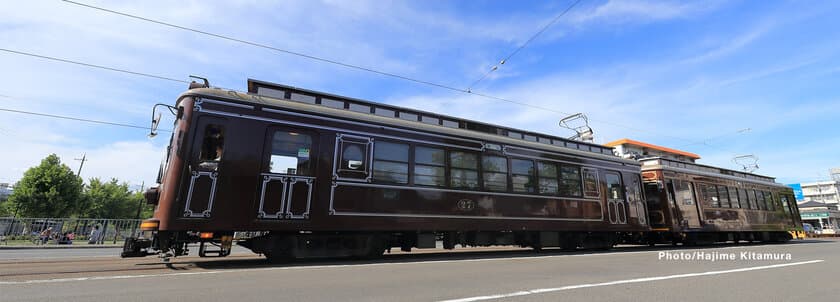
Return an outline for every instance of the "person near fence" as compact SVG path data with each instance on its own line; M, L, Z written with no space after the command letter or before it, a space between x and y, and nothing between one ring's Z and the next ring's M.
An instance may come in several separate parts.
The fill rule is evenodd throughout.
M65 232L58 241L58 244L72 244L72 242L74 235L72 231L67 231L69 232Z
M99 225L95 225L91 232L90 233L89 237L88 244L98 244L100 240L101 232L99 228Z
M43 230L40 234L40 240L41 244L47 244L51 237L52 233L52 227L48 227L47 229Z

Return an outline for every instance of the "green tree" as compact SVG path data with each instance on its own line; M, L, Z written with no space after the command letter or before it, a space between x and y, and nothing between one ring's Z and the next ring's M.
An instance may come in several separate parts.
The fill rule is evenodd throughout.
M143 219L152 218L154 210L154 206L146 203L143 192L136 192L132 197L133 201L132 202L135 208L134 210L136 215L136 207L141 204L141 210L140 214L139 219ZM136 218L132 216L131 218Z
M112 178L109 182L104 182L97 178L92 178L86 188L84 195L84 207L83 212L86 217L95 218L123 219L128 218L134 218L136 214L137 204L137 200L132 192L129 191L129 187L127 183L119 183L118 179Z
M14 207L12 203L10 202L0 202L0 217L6 217L13 216L14 214Z
M40 165L28 169L21 180L17 183L16 187L9 199L13 207L18 211L18 215L24 217L68 217L77 207L81 197L82 185L82 179L73 173L67 165L61 163L60 159L56 154L51 154L41 161Z

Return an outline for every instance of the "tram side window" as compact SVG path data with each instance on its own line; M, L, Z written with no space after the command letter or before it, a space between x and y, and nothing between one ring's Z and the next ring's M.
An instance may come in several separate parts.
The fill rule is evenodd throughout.
M780 195L780 197L782 209L785 213L790 214L789 204L788 196L786 195Z
M535 180L535 172L534 161L530 160L516 159L511 159L512 184L514 192L534 193L536 185Z
M269 167L269 173L275 173L297 175L312 175L310 167L310 159L312 143L311 136L292 131L287 131L279 130L274 132L271 138L271 147Z
M221 160L224 149L224 126L210 124L205 127L199 157L199 167L205 169L214 170L218 170L218 164Z
M773 197L771 193L771 192L764 191L764 197L767 211L775 211L775 207Z
M600 191L598 183L598 174L597 170L591 169L583 169L583 189L584 197L596 198L600 197ZM565 176L564 179L565 182Z
M445 151L442 149L418 146L415 149L415 164L413 173L414 177L414 183L418 185L439 186L446 186L445 175Z
M404 184L408 184L408 169L409 147L407 144L403 144L379 141L375 144L374 149L373 174L373 179L380 182L384 182Z
M347 141L341 141L341 161L339 169L345 171L367 173L367 143Z
M583 196L581 186L582 186L581 171L578 167L562 165L561 168L561 186L560 195L565 196L579 197ZM593 170L587 170L592 175L589 175L591 182L587 185L591 187L594 186L594 190L590 192L595 197L599 197L597 186L597 172Z
M715 185L711 185L702 183L698 183L697 185L699 192L701 196L700 199L702 202L703 207L712 208L720 208L720 203L719 198L717 194L717 190Z
M751 190L750 192L751 204L755 204L754 205L753 209L762 210L763 208L763 195L761 191Z
M748 190L743 188L739 188L738 191L739 195L739 199L743 208L748 209L752 209L752 205L749 201Z
M729 197L730 196L727 190L727 187L723 186L717 186L718 194L720 201L720 203L721 207L726 208L731 208Z
M451 187L455 188L470 189L474 189L478 188L478 164L477 155L473 153L461 152L454 151L450 153L450 177Z
M558 192L558 176L557 165L553 163L544 162L540 161L538 164L539 186L539 194L556 195Z
M508 191L508 184L507 179L508 173L507 161L505 157L489 156L482 156L482 173L485 189L491 191Z
M621 179L619 175L615 173L607 172L609 173L605 173L605 179L607 186L607 198L615 200L624 200L623 194L623 190L621 184Z
M738 189L733 187L728 187L729 198L731 203L732 208L742 208L741 204L740 206Z

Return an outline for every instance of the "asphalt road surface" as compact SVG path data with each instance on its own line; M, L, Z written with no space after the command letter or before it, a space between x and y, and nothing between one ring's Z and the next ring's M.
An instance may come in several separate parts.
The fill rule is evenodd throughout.
M342 260L316 260L277 265L268 264L260 257L241 250L226 258L212 259L191 257L177 258L169 268L155 258L125 259L99 254L62 256L51 251L31 251L30 257L9 256L22 250L0 250L0 301L329 301L442 301L457 302L480 301L802 301L838 301L836 278L840 272L840 241L830 239L795 241L787 244L721 245L703 248L645 247L623 247L607 252L571 252L549 251L537 253L516 249L475 249L471 252L442 253L436 250L407 254L393 254L376 261Z

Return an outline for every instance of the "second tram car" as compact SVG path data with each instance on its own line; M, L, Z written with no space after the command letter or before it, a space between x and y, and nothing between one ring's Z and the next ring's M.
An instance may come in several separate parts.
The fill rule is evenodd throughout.
M619 242L643 242L651 239L651 223L659 239L689 242L704 239L693 231L716 232L727 230L733 220L745 219L754 233L727 232L726 239L785 239L776 232L785 230L785 214L796 210L791 198L785 205L781 189L767 181L747 182L750 192L738 208L719 208L707 212L698 205L694 216L682 211L685 192L680 185L688 181L726 188L740 185L716 182L669 168L650 171L650 164L616 156L610 147L441 115L249 79L247 93L209 87L209 83L193 83L169 108L176 115L172 134L158 179L159 185L146 191L146 201L155 205L154 217L141 223L142 236L126 239L122 256L131 257L159 254L165 258L188 254L188 244L199 243L199 256L228 256L237 231L255 235L236 242L273 260L302 257L379 256L387 249L434 248L439 241L446 250L461 246L516 245L525 247L608 248ZM779 212L751 208L750 202L758 202ZM673 197L680 207L663 206Z
M695 244L728 241L788 241L803 228L791 188L777 183L770 177L719 168L664 158L657 157L642 159L642 174L649 212L651 229L649 243L664 242Z

